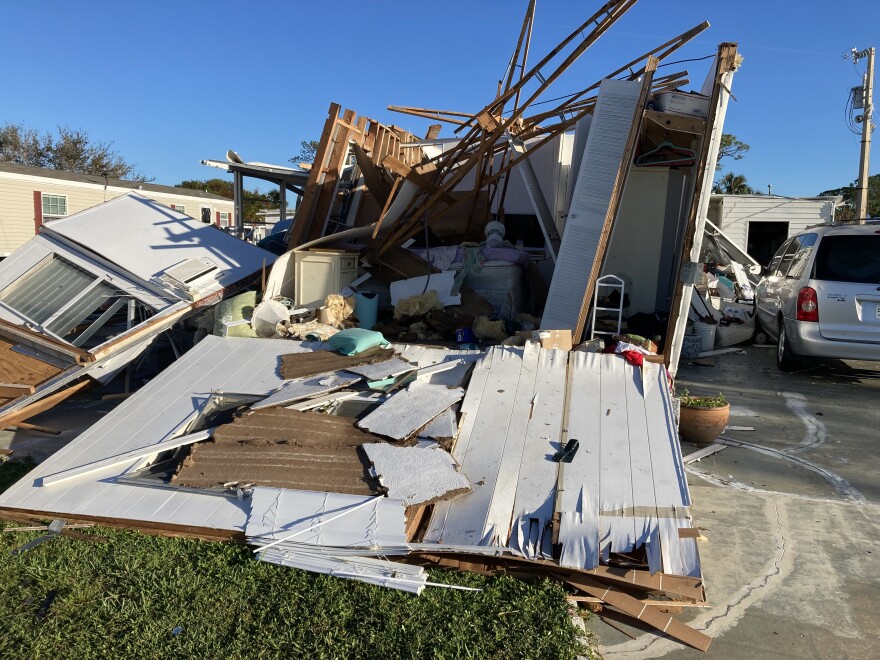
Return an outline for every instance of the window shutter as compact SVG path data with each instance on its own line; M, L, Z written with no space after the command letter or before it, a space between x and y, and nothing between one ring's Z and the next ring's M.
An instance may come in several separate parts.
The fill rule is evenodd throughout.
M41 191L35 191L33 192L34 208L34 215L35 235L38 234L43 223L42 206L42 195Z
M220 227L220 211L216 211L215 214L215 223L217 227Z

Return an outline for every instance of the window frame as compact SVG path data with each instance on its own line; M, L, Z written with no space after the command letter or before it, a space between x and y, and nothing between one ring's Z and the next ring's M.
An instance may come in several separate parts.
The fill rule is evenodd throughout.
M209 206L200 206L200 218L199 218L201 222L208 225L213 224L212 217L212 208ZM206 216L205 213L207 210L207 222L205 219Z
M186 207L185 205L181 205L174 203L169 204L169 205L171 209L179 213L186 214Z
M68 195L59 193L53 193L41 192L41 211L43 219L52 219L64 217L69 215L68 208ZM47 202L54 198L57 200L64 199L64 213L54 213L50 211L47 211Z
M218 211L219 215L219 219L218 222L220 227L228 227L232 226L231 222L231 218L232 214L228 211ZM224 220L224 214L226 217Z

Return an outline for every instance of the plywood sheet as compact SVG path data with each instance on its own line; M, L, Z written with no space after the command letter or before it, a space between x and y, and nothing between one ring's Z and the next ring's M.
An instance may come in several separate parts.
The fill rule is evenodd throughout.
M61 369L38 359L12 350L15 344L0 338L0 383L11 383L35 386L61 373Z

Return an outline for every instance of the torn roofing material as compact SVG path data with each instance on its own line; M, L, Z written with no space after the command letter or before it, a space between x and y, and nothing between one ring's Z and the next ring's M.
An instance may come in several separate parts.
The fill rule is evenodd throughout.
M384 440L358 429L351 418L278 408L271 408L245 415L217 428L213 435L213 441L195 445L172 481L177 484L196 487L220 487L229 483L308 490L323 489L339 493L368 495L378 493L377 482L369 473L368 464L359 452L359 445Z
M299 353L282 356L280 370L283 379L292 380L339 370L350 370L354 367L387 361L395 355L393 350L380 346L376 346L354 355L348 356L325 350L316 350L312 352Z
M464 390L460 388L451 388L415 381L405 389L391 396L388 401L358 422L358 427L376 434L400 441L411 438L427 425L439 414L464 397Z
M399 447L383 443L363 445L363 451L373 465L380 483L386 490L389 498L401 500L408 506L418 504L428 504L441 500L451 499L470 490L468 479L456 469L456 465L449 453L439 448Z

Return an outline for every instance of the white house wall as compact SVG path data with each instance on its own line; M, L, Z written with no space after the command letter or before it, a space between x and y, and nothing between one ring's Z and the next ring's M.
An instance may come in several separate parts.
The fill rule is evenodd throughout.
M789 237L812 225L831 222L833 215L835 198L815 199L809 198L793 199L760 195L723 195L713 197L713 203L716 199L720 202L719 227L731 240L743 250L747 252L748 226L750 222L789 222Z
M17 173L0 171L0 257L7 256L36 234L34 193L67 195L67 215L71 215L133 191L130 187L104 186L98 184ZM217 212L229 213L231 218L234 208L233 201L144 190L135 190L140 194L168 206L172 204L184 206L186 214L199 220L201 207L210 207L212 222L216 220ZM52 221L44 218L44 223Z

